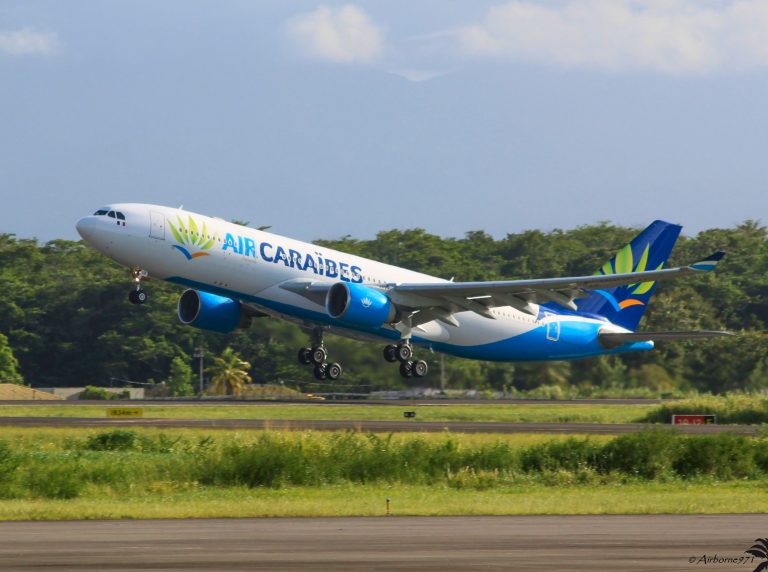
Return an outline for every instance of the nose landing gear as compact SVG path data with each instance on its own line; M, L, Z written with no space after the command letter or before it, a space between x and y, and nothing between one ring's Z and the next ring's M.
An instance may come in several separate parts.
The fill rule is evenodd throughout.
M313 371L314 377L318 380L322 381L327 379L334 380L338 379L344 371L338 362L326 363L327 356L327 352L323 344L323 328L314 328L312 336L312 346L301 348L298 353L298 361L303 365L310 365L314 366Z
M134 285L128 296L129 301L133 304L143 304L147 301L148 297L146 290L142 286L142 281L148 277L147 271L137 267L131 268L131 274Z

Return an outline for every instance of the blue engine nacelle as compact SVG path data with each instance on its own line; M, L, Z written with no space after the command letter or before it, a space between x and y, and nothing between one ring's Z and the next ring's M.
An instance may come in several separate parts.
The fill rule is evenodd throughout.
M388 297L379 290L355 283L340 282L333 285L328 292L326 298L326 311L331 317L353 325L367 327L378 327L393 321L396 313L395 308Z
M222 333L230 333L243 323L244 318L240 302L229 298L190 289L183 292L178 303L178 317L183 324L206 330Z

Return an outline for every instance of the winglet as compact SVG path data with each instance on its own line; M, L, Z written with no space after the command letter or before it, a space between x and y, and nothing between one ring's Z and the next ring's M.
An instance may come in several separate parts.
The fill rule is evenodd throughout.
M692 270L708 272L714 270L719 262L725 255L725 251L716 251L708 257L698 262L691 264L688 268Z

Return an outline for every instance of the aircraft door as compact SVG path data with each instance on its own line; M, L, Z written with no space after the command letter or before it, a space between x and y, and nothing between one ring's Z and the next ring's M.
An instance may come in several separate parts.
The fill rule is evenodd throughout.
M150 211L150 217L151 221L150 230L150 237L161 240L165 240L165 221L164 216L162 213L155 211Z
M560 334L560 325L559 316L552 314L547 314L545 317L551 321L547 322L546 334L546 338L551 341L558 341Z

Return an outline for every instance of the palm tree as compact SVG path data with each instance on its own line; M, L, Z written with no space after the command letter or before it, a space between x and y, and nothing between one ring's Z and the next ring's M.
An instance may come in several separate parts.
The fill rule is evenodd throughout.
M224 350L220 356L213 359L213 363L206 371L212 375L210 389L211 393L239 396L242 394L245 384L253 382L249 374L248 374L251 364L243 359L229 347Z

